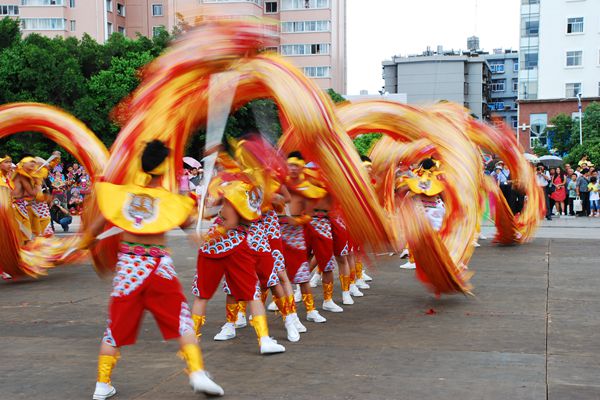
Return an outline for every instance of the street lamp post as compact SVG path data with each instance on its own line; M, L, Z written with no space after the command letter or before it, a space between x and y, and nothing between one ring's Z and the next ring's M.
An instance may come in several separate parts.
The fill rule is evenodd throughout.
M581 146L583 141L582 138L582 104L581 99L582 95L580 91L577 95L578 102L579 120L579 132L580 144Z

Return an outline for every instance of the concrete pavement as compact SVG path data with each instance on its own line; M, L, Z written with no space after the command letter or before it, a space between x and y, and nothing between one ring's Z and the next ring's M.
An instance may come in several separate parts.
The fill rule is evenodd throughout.
M228 342L214 342L212 338L224 321L224 296L220 293L210 304L202 344L207 368L224 388L229 399L600 399L600 313L598 260L600 253L598 241L538 238L532 243L517 247L497 247L484 240L469 266L474 272L475 298L459 296L433 298L414 278L414 272L398 269L398 257L381 257L369 272L375 279L370 290L353 306L346 306L344 314L323 313L329 321L321 325L305 322L309 330L298 343L287 343L280 317L269 314L271 334L289 349L285 354L259 357L255 335L250 327L238 330L238 338ZM90 399L95 381L96 351L104 328L110 282L99 280L89 265L59 268L42 280L0 284L0 399ZM125 348L112 379L119 393L115 399L195 399L187 384L182 362L175 355L177 344L163 342L151 316L146 318L136 346ZM172 240L178 272L188 295L196 256L184 238L174 234ZM559 237L568 236L569 225L545 228ZM599 221L576 222L589 234L596 231ZM317 306L321 303L320 287L317 291ZM340 301L339 286L334 297Z

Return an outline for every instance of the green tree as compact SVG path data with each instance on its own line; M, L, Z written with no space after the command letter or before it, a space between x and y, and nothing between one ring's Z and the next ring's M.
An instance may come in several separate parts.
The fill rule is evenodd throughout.
M587 106L583 114L582 127L583 133L583 137L584 141L591 140L600 139L600 103L596 102L593 102ZM577 134L577 140L575 143L579 143L578 132L578 125L576 130Z
M550 154L550 152L547 147L548 146L537 145L535 146L534 146L532 150L535 155L539 157Z
M347 101L344 97L331 88L327 90L327 92L335 104L340 103Z
M356 137L353 141L356 148L359 154L368 156L372 148L377 141L382 137L382 133L367 133Z
M562 155L566 153L570 150L573 145L572 140L574 125L572 118L568 114L561 113L556 116L550 120L550 123L555 126L552 130L553 147L557 149L558 153Z
M587 141L582 145L578 144L572 148L568 155L564 159L564 163L569 163L573 166L577 166L578 161L581 159L584 154L588 155L591 162L596 165L600 165L600 139L592 139Z
M8 17L4 17L4 18L0 20L0 50L11 47L11 46L20 41L21 35L20 28L18 20L14 20Z

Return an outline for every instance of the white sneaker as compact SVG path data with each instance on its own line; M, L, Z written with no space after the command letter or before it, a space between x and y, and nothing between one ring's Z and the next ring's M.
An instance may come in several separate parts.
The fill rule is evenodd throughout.
M93 395L93 400L104 400L109 398L115 395L116 394L116 390L112 385L105 383L97 382L96 384L95 391Z
M214 340L217 341L224 341L232 339L236 337L235 323L230 323L228 322L223 325L220 332L214 336Z
M237 318L235 323L235 327L236 329L243 328L247 326L247 321L246 316L244 313L240 312L238 312Z
M189 377L189 381L195 393L204 393L208 395L215 396L224 396L224 390L217 384L212 380L204 370L200 370L192 373Z
M322 307L324 310L336 313L343 312L343 308L334 303L333 300L328 300L323 302L323 306Z
M309 282L310 287L315 288L321 283L322 278L320 274L316 273L314 273Z
M416 269L416 264L411 262L408 262L400 266L401 269L406 269L411 270Z
M296 285L296 288L294 292L294 300L297 304L298 303L302 302L302 293L299 285Z
M273 354L278 353L285 352L285 347L281 345L278 344L273 338L266 336L260 339L260 353L263 354Z
M400 257L402 259L408 257L409 254L408 249L405 249L401 252Z
M293 321L299 333L305 333L307 332L307 328L302 324L296 312L292 314L290 314L285 318L292 318Z
M350 284L350 294L354 297L363 297L364 295L359 289L357 285L358 284Z
M277 311L279 310L277 305L276 305L274 301L273 301L267 306L267 310L270 311Z
M475 248L477 248L481 246L477 241L473 241L472 243Z
M321 316L317 310L313 310L313 311L308 312L306 318L309 321L317 323L323 323L327 321L323 316Z
M487 240L488 238L484 235L481 233L479 235L479 239L482 240Z
M354 303L354 301L351 295L350 291L345 291L343 292L342 293L342 303L345 305L353 305Z
M363 274L363 280L366 282L371 282L373 279L363 271L362 276Z
M12 276L9 274L5 272L2 272L1 277L3 280L7 280L7 281L12 279Z
M300 339L300 335L293 320L286 317L285 324L285 328L287 332L287 337L288 341L293 342L298 342Z
M364 279L361 278L356 280L356 286L360 289L364 289L362 290L369 289L370 289L370 285L365 282Z

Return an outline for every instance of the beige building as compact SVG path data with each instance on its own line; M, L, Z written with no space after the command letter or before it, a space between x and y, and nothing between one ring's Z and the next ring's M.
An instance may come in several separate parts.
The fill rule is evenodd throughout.
M280 23L280 42L278 47L273 49L288 57L323 89L331 88L340 93L346 93L346 0L0 0L0 16L18 17L21 21L24 35L34 32L49 36L80 37L86 32L99 42L103 42L114 32L120 32L134 38L137 33L150 37L163 28L171 31L183 19L192 24L199 19L223 17L269 18Z

